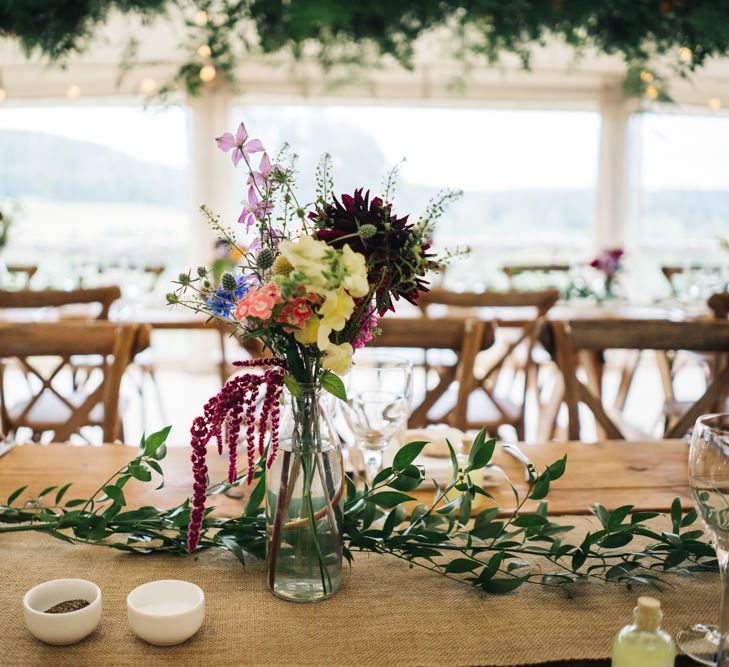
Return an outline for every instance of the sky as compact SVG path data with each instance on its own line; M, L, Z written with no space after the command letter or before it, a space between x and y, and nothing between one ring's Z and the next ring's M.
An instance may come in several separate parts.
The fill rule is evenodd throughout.
M343 106L324 107L304 106L291 108L306 124L307 114L324 116L327 121L365 129L392 165L405 157L402 179L418 184L478 191L544 188L584 189L594 187L597 179L600 120L598 113L586 112ZM28 108L0 107L0 129L39 131L100 144L148 161L184 169L188 161L186 111L179 107L157 107L36 106ZM664 114L644 114L637 118L638 138L632 148L640 152L642 186L648 190L675 187L723 189L729 188L729 118Z

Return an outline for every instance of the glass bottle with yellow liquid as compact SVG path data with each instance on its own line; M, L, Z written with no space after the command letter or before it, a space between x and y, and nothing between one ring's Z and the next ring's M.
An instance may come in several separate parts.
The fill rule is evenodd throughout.
M671 636L660 627L663 616L659 600L649 597L640 597L633 613L633 623L622 628L616 637L613 645L612 662L612 667L673 667L675 658L675 645Z

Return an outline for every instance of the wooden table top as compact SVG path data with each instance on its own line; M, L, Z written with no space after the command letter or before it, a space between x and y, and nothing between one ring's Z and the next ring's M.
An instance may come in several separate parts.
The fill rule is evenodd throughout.
M634 505L636 510L667 511L675 497L680 497L685 507L691 504L687 475L688 446L683 439L645 442L609 441L591 444L570 442L522 445L522 450L540 470L567 454L566 474L553 484L548 497L550 514L586 514L590 505L599 502L611 509L628 504ZM136 455L136 448L120 445L90 446L29 444L16 447L0 458L0 498L6 498L14 490L28 483L30 492L38 493L47 486L75 482L67 497L85 497L99 487L104 480ZM190 495L192 482L188 447L171 447L163 464L167 484L161 491L154 491L155 484L141 485L133 480L124 488L129 505L153 504L161 507L176 504ZM497 446L493 461L501 466L521 492L525 489L523 465ZM233 516L240 512L241 501L220 495L210 501L220 515ZM228 462L211 448L208 456L211 480L223 480ZM503 509L513 508L514 499L508 484L488 489ZM428 491L418 492L419 500L426 502L433 500L431 486Z

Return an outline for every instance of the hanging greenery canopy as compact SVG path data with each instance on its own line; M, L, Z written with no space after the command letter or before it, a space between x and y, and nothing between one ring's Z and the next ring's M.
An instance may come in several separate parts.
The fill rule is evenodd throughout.
M28 53L39 51L54 60L85 49L113 9L149 20L174 8L183 12L189 32L182 44L191 54L179 71L175 82L194 94L218 74L232 81L237 63L247 54L289 52L297 58L312 51L325 69L343 63L371 62L372 57L390 56L406 68L412 66L415 40L425 33L443 27L452 31L453 54L464 60L480 57L494 63L505 52L517 54L527 69L533 49L556 37L578 50L590 49L621 56L628 67L627 88L633 93L648 91L650 97L665 95L664 79L652 65L660 61L667 75L686 76L714 56L725 56L729 50L729 3L723 0L602 0L598 2L575 0L371 0L367 2L343 2L335 0L98 0L0 0L0 35L17 38Z

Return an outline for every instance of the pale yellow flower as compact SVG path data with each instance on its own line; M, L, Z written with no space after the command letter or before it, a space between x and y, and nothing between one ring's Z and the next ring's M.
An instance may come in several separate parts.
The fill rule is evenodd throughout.
M304 273L307 279L307 287L313 289L325 287L327 280L322 274L328 267L324 260L324 256L329 247L323 241L319 241L309 236L303 236L297 241L284 240L279 245L280 255L285 258L293 268Z
M349 370L352 364L353 349L350 343L343 343L339 345L332 344L325 350L322 362L322 367L338 375L346 374Z
M337 291L331 290L324 293L324 300L319 309L319 315L321 318L317 339L317 344L320 350L324 351L330 344L329 337L331 331L341 331L345 326L347 321L351 316L354 310L355 306L353 298L348 294L344 287L340 287Z
M348 274L342 283L352 297L363 297L367 295L369 291L369 284L367 278L366 260L363 255L352 250L349 245L344 245L342 249L342 258L344 266Z
M303 328L294 332L294 337L300 344L307 345L317 343L317 338L320 327L320 319L313 314L306 322Z

